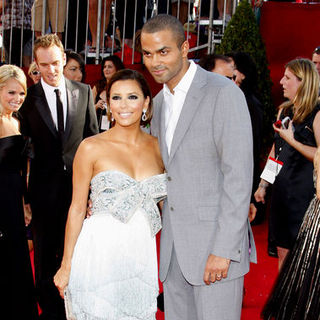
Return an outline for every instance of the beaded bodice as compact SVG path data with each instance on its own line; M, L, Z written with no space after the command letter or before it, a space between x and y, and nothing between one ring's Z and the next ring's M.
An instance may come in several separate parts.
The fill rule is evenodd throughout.
M147 219L149 220L152 235L155 235L161 228L161 219L157 203L166 197L166 187L167 175L163 174L155 175L147 178L141 181L138 181L124 173L117 171L102 171L92 178L91 183L91 193L90 197L92 201L92 214L110 214L115 218L126 224L138 209L143 209Z

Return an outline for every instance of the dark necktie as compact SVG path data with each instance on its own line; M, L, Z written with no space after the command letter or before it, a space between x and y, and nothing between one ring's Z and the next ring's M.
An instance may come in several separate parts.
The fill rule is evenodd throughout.
M63 105L61 99L61 93L59 89L55 89L56 99L57 118L58 126L58 131L61 139L63 138L64 130L64 122L63 109Z

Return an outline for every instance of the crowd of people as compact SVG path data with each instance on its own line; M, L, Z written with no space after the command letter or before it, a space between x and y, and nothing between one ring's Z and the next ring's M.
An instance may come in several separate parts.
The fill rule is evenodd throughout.
M3 45L5 62L26 67L32 62L32 47L35 39L43 34L51 32L56 33L64 44L65 48L81 53L89 63L97 63L97 56L103 57L124 50L126 56L121 60L126 61L134 49L134 43L138 33L141 29L144 22L155 14L166 13L178 17L181 22L189 27L189 31L191 35L190 25L196 25L200 26L199 19L208 19L210 8L210 0L202 0L201 4L191 0L141 0L137 1L121 0L100 0L90 0L86 1L72 0L17 0L6 0L0 3L0 13L3 26ZM212 8L214 19L224 19L226 24L231 18L231 0L226 2L226 15L224 15L224 0L215 0L216 5ZM206 28L199 27L200 36L199 38L200 44L208 40ZM135 63L141 63L140 54L136 50L134 59ZM193 33L194 38L198 37Z
M257 86L257 68L252 58L245 52L233 52L226 55L207 55L197 64L188 58L189 45L182 22L170 15L160 14L150 19L142 26L140 44L145 66L157 83L163 84L163 88L154 99L147 81L138 71L126 69L118 56L112 55L101 61L101 79L91 88L85 82L85 65L81 55L65 50L58 34L47 34L36 38L33 48L34 61L27 72L35 84L26 89L26 74L19 68L8 63L0 67L0 198L2 202L0 232L0 245L2 256L0 283L6 294L1 314L6 319L95 319L116 320L124 318L152 320L157 310L158 282L157 254L155 236L161 230L159 278L163 282L166 319L240 319L243 295L243 281L251 262L256 262L256 249L250 223L266 198L267 189L271 184L270 231L276 242L279 260L279 276L262 313L263 319L301 319L301 315L319 315L320 276L319 272L320 222L320 153L319 72L320 50L316 47L311 60L299 58L288 62L281 82L286 100L280 107L274 125L274 141L264 171L260 171L260 157L263 134L263 109ZM31 225L34 254L35 282L33 280L25 225ZM41 310L38 316L37 302Z

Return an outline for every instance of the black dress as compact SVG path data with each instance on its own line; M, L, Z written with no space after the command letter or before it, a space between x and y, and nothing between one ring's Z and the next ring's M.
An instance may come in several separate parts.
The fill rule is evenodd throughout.
M283 265L274 287L262 312L263 319L267 320L271 319L282 320L320 320L320 200L314 197L305 215L296 241L293 248L289 253Z
M283 166L276 178L272 190L270 213L270 235L275 241L275 245L281 247L291 249L297 237L304 215L315 192L313 181L313 162L307 159L299 152L276 134L275 137L275 155L279 160L283 162ZM316 143L313 131L313 123L315 116L320 109L318 105L311 114L300 124L294 124L294 136L296 140L306 145L316 147ZM280 119L282 119L287 115L281 114ZM292 118L292 114L288 115Z
M22 200L24 185L22 180L21 173L26 143L24 139L21 135L8 136L0 139L0 201L1 205L0 214L0 251L1 255L0 272L0 286L2 293L0 315L1 319L33 320L38 318L36 305L33 279L29 251L27 243Z

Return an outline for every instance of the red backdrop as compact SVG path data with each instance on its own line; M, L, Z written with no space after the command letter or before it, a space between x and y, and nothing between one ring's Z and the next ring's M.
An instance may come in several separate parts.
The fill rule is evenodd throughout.
M264 2L261 13L261 17L260 28L262 36L265 42L268 61L272 80L274 84L272 92L275 105L278 106L283 100L282 91L279 82L283 75L284 71L284 65L291 60L298 57L311 58L314 48L320 45L320 3L292 3L271 1L269 2Z

